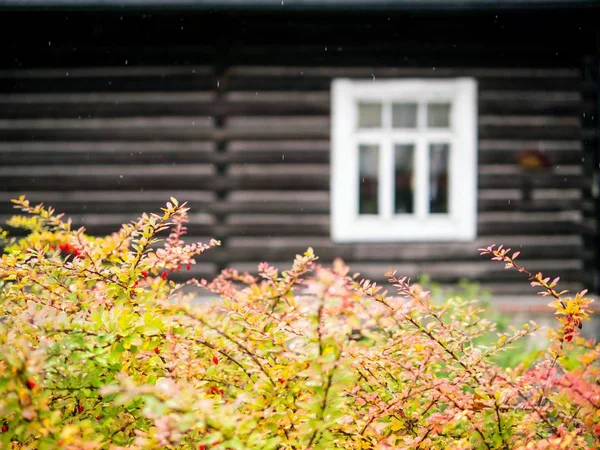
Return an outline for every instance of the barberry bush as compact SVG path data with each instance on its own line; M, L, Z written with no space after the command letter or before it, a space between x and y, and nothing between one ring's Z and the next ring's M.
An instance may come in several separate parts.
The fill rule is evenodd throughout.
M481 337L495 332L495 324L483 317L480 305L456 297L437 305L423 288L392 272L387 274L393 288L390 294L374 283L349 275L349 269L339 259L330 267L321 266L311 249L296 257L290 270L281 271L263 262L255 275L225 269L215 280L172 281L175 272L188 270L198 256L220 243L190 244L184 242L187 206L172 199L159 214L144 215L106 238L92 237L44 205L32 206L23 196L13 203L26 215L13 217L8 225L26 230L25 237L12 237L1 231L4 249L0 265L0 449L335 449L573 449L596 448L600 437L599 345L578 335L589 313L589 300L582 291L574 296L558 290L556 280L529 272L515 261L518 255L505 248L488 247L481 252L524 274L550 300L559 322L546 351L534 365L504 369L492 363L497 355L539 329L533 322L509 333L498 333L492 344L481 345ZM209 304L195 304L190 287L208 290L219 300ZM562 361L575 354L579 364L566 367Z

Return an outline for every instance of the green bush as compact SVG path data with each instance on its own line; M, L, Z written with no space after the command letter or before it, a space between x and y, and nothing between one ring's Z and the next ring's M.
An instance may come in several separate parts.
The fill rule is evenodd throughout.
M349 270L339 259L329 268L320 265L311 249L295 258L292 269L281 272L263 262L256 276L226 269L213 281L192 279L179 285L170 279L173 272L189 269L197 256L219 243L184 244L187 207L172 199L159 215L146 215L104 238L90 237L50 210L21 198L14 204L28 215L11 219L9 225L27 230L27 237L16 239L2 231L5 248L0 264L0 448L47 449L394 449L573 449L594 448L600 435L599 345L580 337L578 331L588 314L585 292L570 297L554 289L557 283L519 267L509 250L492 247L482 250L528 276L553 302L561 326L550 334L550 344L536 365L504 369L493 362L503 351L538 330L535 324L487 338L496 328L475 302L455 297L437 305L427 291L390 271L393 296L371 282L348 276ZM193 296L184 294L186 285L206 289L220 297L213 305L194 305ZM570 355L577 355L577 364L563 364ZM167 236L160 246L158 236Z

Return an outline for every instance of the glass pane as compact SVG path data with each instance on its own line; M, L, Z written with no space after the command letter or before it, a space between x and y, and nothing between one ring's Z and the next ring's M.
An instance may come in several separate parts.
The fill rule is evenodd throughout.
M382 107L381 103L358 103L358 128L374 128L381 127L382 119Z
M394 150L395 178L395 213L400 214L412 214L414 211L414 189L413 185L414 173L414 145L410 144L396 144Z
M392 105L392 124L393 128L416 128L417 124L417 103L396 103Z
M451 105L448 103L432 103L427 105L427 126L433 128L450 128L450 111Z
M359 214L378 214L378 180L379 148L377 145L359 145L359 152Z
M449 144L440 143L438 144L430 144L430 168L429 187L430 191L429 208L430 213L449 213L448 199L449 185L449 154L450 148Z

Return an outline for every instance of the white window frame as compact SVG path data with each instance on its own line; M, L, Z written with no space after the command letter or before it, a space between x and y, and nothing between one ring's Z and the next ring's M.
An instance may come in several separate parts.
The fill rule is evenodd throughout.
M370 81L356 81L348 79L336 79L332 83L331 225L332 241L339 242L461 241L471 241L476 237L477 219L477 83L472 77L451 79L413 79ZM428 214L428 143L436 140L450 143L449 174L449 214ZM393 147L395 143L415 143L415 214L394 215L394 178ZM380 149L378 195L379 215L358 215L359 182L358 149L360 143L377 143ZM418 103L418 122L416 129L391 129L391 102ZM425 129L425 103L451 102L450 129ZM382 128L358 129L358 102L381 102L383 106Z

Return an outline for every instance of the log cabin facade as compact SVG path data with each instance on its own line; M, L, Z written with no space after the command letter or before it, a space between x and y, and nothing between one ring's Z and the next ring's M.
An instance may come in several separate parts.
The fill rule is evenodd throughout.
M485 1L391 2L314 2L240 2L178 2L146 6L133 2L80 2L87 8L57 1L52 9L32 2L0 1L3 51L0 68L0 217L3 221L12 214L10 199L22 193L67 213L94 234L110 233L143 211L155 211L171 196L191 202L190 240L222 239L223 246L202 256L193 274L209 278L225 267L253 270L263 260L286 267L296 254L311 245L324 262L340 256L357 272L380 281L389 267L409 276L424 274L444 284L468 278L498 294L529 293L527 283L518 276L480 258L476 249L495 243L521 250L523 263L532 270L561 276L565 289L598 288L598 153L599 9L591 2L506 2L501 8Z

